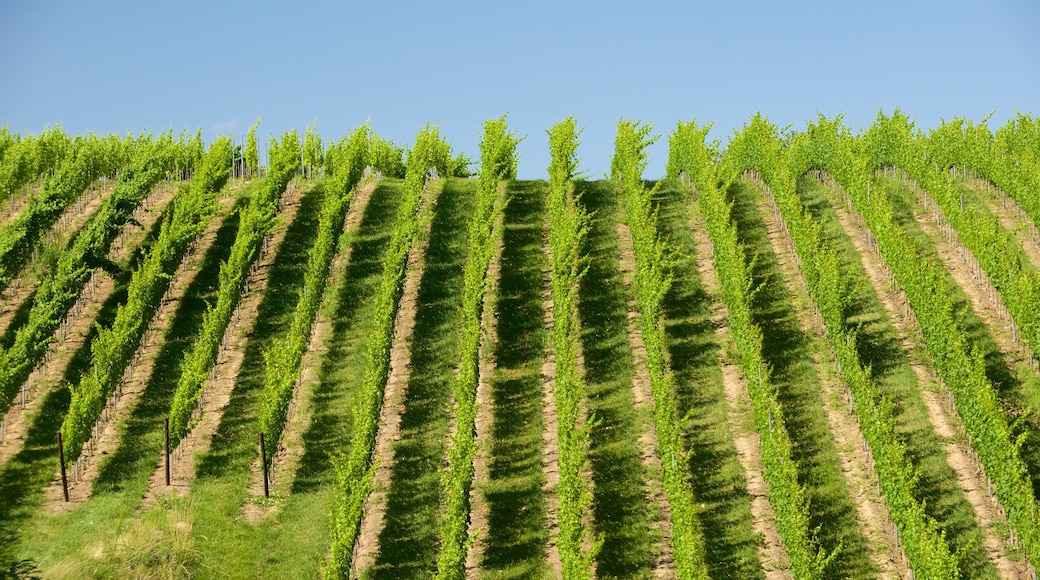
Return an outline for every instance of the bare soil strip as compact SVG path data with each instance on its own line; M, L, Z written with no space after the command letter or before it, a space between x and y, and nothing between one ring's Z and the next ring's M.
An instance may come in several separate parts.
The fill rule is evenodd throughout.
M551 285L552 269L552 256L548 241L550 222L547 213L543 227L542 246L546 255L545 267L542 271L543 287L542 297L543 321L547 334L545 357L540 369L543 387L542 436L542 448L544 452L542 460L542 469L545 479L543 490L546 498L546 520L550 529L545 549L549 565L555 578L562 578L562 562L556 542L559 532L559 523L558 519L559 505L556 489L560 479L559 457L558 420L554 395L556 372L555 354L551 338L551 334L554 324L554 304Z
M220 215L213 217L196 244L191 247L174 274L167 292L148 329L142 338L135 357L114 397L109 399L102 416L103 425L99 439L95 439L87 448L89 452L84 453L86 460L80 467L79 481L69 487L70 504L64 502L62 487L57 479L46 490L46 509L71 509L89 498L92 492L93 483L99 472L101 458L114 452L119 443L123 421L130 416L144 391L153 372L157 357L160 352L181 300L198 270L198 263L193 257L204 255L215 240L217 231L221 224ZM221 200L219 214L226 213L234 200L228 198Z
M116 280L108 273L96 268L90 281L85 284L75 304L52 339L56 344L29 376L23 387L24 392L6 414L0 427L3 431L0 446L0 466L22 448L28 430L44 399L42 395L53 390L64 378L65 370L74 355L81 347L93 328L95 318L102 306L116 288ZM146 203L155 210L142 210L134 215L141 225L127 224L130 228L120 249L111 249L108 258L118 264L125 264L132 252L148 233L172 198L174 192L159 189L149 196ZM75 481L77 474L82 474L84 463L82 458L78 469L74 466L70 468ZM91 211L82 215L92 215Z
M820 381L822 405L841 465L842 474L851 491L859 525L866 535L871 559L881 572L881 578L896 578L910 575L901 551L897 546L893 522L875 484L876 477L872 469L872 456L861 443L862 437L856 417L838 406L845 396L836 372L836 361L828 347L819 344L825 339L822 324L805 306L812 302L797 262L793 246L786 233L786 226L776 208L763 195L756 198L755 202L766 226L771 247L791 295L800 297L792 302L793 307L799 310L798 323L803 334L818 344L825 353L826 365L821 362L817 353L812 354ZM764 185L758 178L750 179L761 191Z
M20 188L20 192L13 194L9 199L0 199L0 227L4 226L7 222L12 220L23 211L28 204L30 199L39 193L43 180L41 178L28 185Z
M272 460L271 470L280 476L272 481L272 495L288 496L298 467L305 450L303 437L310 427L312 419L311 392L318 382L322 361L328 351L327 342L332 334L332 322L328 316L322 313L322 308L312 328L309 344L301 362L300 377L290 405L286 424L279 447ZM376 184L372 181L359 186L351 202L344 223L342 233L357 232ZM352 246L348 243L343 252L335 256L331 265L324 301L329 299L329 288L334 288L343 283L346 272L346 266L351 260ZM251 494L255 496L262 495L263 487L262 471L258 459L251 464L252 481ZM252 502L246 502L243 509L265 509Z
M48 241L67 238L70 231L78 231L82 226L96 211L104 200L114 189L114 182L99 188L94 184L69 207L43 238ZM31 263L0 294L0 334L6 333L16 314L20 308L36 289L38 280L36 275L25 270L32 270Z
M504 212L499 214L494 226L495 246L486 274L487 284L482 312L481 327L484 333L481 341L479 353L479 379L476 396L477 411L475 420L476 452L474 459L474 478L469 492L470 518L467 532L471 542L465 565L467 577L475 578L480 576L480 564L483 559L484 544L478 536L488 528L488 506L478 484L489 480L489 448L494 420L493 409L494 402L490 382L496 367L494 359L494 346L498 341L498 332L495 315L495 307L499 289L499 281L504 240L502 234L504 230ZM500 188L499 195L505 197L506 193Z
M186 496L194 479L196 458L209 451L214 433L227 406L245 355L245 346L256 322L259 305L266 290L269 271L282 241L300 206L301 200L301 190L298 183L292 181L282 198L281 220L279 229L269 235L266 249L262 249L247 280L248 294L240 300L225 334L226 346L219 354L210 378L205 385L201 399L201 419L181 441L171 456L171 484L169 488L165 485L165 469L163 456L158 459L156 468L149 480L149 489L142 504L144 508L151 507L157 496L171 492Z
M674 578L676 574L672 545L672 527L670 507L659 475L651 477L651 474L662 474L661 460L657 452L658 443L653 420L654 401L651 389L646 349L639 320L641 314L634 295L635 271L636 267L630 228L618 222L615 226L620 252L619 264L628 297L627 328L627 338L633 358L633 376L632 385L633 397L640 416L644 418L638 443L649 499L655 506L659 516L653 519L650 528L660 541L654 554L653 571L654 578Z
M378 556L380 535L382 531L387 507L387 493L389 489L394 458L394 444L401 439L400 425L411 372L410 357L418 303L418 291L424 268L423 258L430 235L431 222L427 220L423 225L425 229L418 240L414 241L408 255L406 274L401 298L394 323L394 337L390 360L390 368L382 405L374 450L374 460L376 468L370 492L364 504L358 538L352 558L354 571L369 570L375 563ZM428 185L421 204L427 207L433 207L444 185L443 179ZM420 215L427 210L420 208Z
M43 362L33 370L23 386L25 403L23 407L20 398L14 403L3 419L3 440L0 444L0 466L22 449L28 431L44 400L44 395L59 385L64 378L65 370L72 358L83 344L91 330L98 312L116 287L115 278L96 270L94 278L97 282L88 282L78 298L80 308L74 308L69 314L64 325L64 338L60 338L62 331L58 330L53 349L44 358Z
M990 560L997 568L1002 578L1024 578L1027 571L1025 566L1008 558L1005 543L992 531L1006 522L999 512L995 498L987 497L986 487L959 419L942 400L947 397L932 389L921 388L920 394L927 408L929 420L934 430L942 439L947 462L957 475L958 485L971 505L977 522L986 533L982 540ZM913 338L920 334L915 321L906 314L905 295L893 284L891 272L878 255L876 247L868 241L866 225L841 203L835 203L833 199L831 205L836 211L842 226L851 239L860 257L861 263L896 330L920 385L942 385L943 392L948 392L940 378L927 368L920 358L921 349L916 347ZM837 186L829 178L824 181L832 190Z
M790 564L776 528L775 515L768 499L768 487L762 473L762 464L758 438L748 426L752 424L750 416L750 403L746 385L738 367L728 360L733 356L721 356L720 360L722 380L728 408L727 417L730 430L733 434L737 455L744 472L747 490L751 497L750 508L753 518L753 531L764 540L757 549L767 580L787 580L791 578ZM695 260L706 295L717 297L721 295L721 287L712 264L713 248L708 237L703 217L699 216L689 224L696 245ZM730 332L726 310L721 300L710 300L711 322L720 344L727 345L725 351L732 353L735 348Z

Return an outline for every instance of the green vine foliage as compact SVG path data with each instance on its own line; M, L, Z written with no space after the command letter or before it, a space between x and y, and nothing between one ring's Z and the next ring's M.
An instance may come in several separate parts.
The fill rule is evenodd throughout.
M671 540L677 576L683 579L708 578L703 533L698 524L698 509L685 470L687 454L683 444L674 386L665 356L665 337L661 314L662 302L672 282L667 256L670 252L657 233L657 212L652 201L658 187L647 188L641 179L646 163L646 148L658 138L650 136L651 126L623 119L618 124L613 165L616 170L632 239L635 262L635 287L640 313L639 321L647 354L647 363L654 406L654 422L658 454L661 459L664 486L669 506L673 532Z
M76 460L100 417L106 401L116 389L132 359L170 284L173 275L192 241L201 234L208 220L215 212L216 196L226 183L229 176L231 146L230 139L223 138L216 141L201 161L191 184L174 199L172 209L166 216L157 239L131 278L127 301L119 307L112 326L100 330L91 347L92 356L88 371L78 384L72 385L70 406L61 427L65 456L69 460Z
M56 159L54 171L45 178L39 191L29 199L27 206L14 219L0 228L0 291L6 288L30 260L34 249L38 247L42 238L67 209L90 185L103 176L110 175L127 162L130 143L114 135L103 138L91 136L72 139L60 160ZM27 149L36 152L39 148L23 147L24 141L12 147L0 169L0 187L4 187L11 196L27 176L41 166L38 162L33 162L34 169L19 176L12 176L4 172L22 171L18 156L30 154L21 152Z
M670 139L669 174L684 174L701 197L701 204L714 252L713 263L721 284L730 324L752 405L755 427L760 436L760 448L770 500L776 514L777 529L791 563L792 571L797 578L825 578L827 566L837 554L840 547L828 554L821 549L809 524L809 502L804 488L800 485L797 464L792 460L791 445L782 408L770 380L770 371L762 355L762 331L753 321L751 304L756 293L752 276L753 263L746 258L746 250L738 241L736 226L731 217L732 205L726 200L725 192L747 160L738 135L718 165L711 162L718 157L716 145L704 141L709 127L699 128L695 120L688 123L680 122Z
M269 463L273 457L282 435L294 389L300 375L300 366L310 341L311 331L319 310L347 211L363 173L368 143L367 131L363 126L334 147L330 154L339 157L337 171L325 179L325 194L319 220L317 237L309 253L303 288L298 296L290 327L287 334L264 352L266 369L259 416L260 430L264 433L269 453L263 460Z
M441 484L442 502L445 507L440 526L441 543L437 561L437 578L459 580L466 577L465 562L468 549L473 540L467 533L470 510L469 497L474 474L473 462L476 452L475 426L477 409L476 394L479 381L479 353L484 297L487 286L487 271L495 249L494 225L502 210L501 184L505 180L515 179L518 161L517 146L521 140L509 131L504 117L485 121L481 144L481 167L477 182L475 214L469 223L467 260L464 269L461 340L461 364L453 386L456 430L452 437L447 470L442 472Z
M27 323L16 332L14 342L8 350L0 350L0 411L6 412L21 386L48 350L53 335L75 303L82 289L98 267L109 263L106 257L111 244L126 223L132 219L133 211L147 196L156 184L171 168L174 143L166 138L154 141L143 137L134 148L131 160L122 171L116 188L60 255L55 265L40 285L34 297Z
M585 390L585 382L576 365L580 333L577 307L578 283L585 270L580 249L590 227L590 217L573 196L573 181L577 176L579 160L577 154L579 132L574 117L568 117L549 129L550 152L548 213L550 217L549 243L552 274L551 289L553 300L552 346L556 363L553 395L558 419L557 433L560 477L557 487L559 532L557 546L561 558L563 577L568 580L587 579L593 577L593 564L602 543L584 523L591 521L593 495L591 480L588 475L590 467L589 446L593 417L581 418L581 400Z
M170 430L171 444L175 445L188 433L192 416L206 381L218 355L222 340L233 313L241 298L251 265L259 254L263 240L274 228L279 207L279 201L299 166L300 150L298 135L293 131L283 135L280 145L274 138L269 146L271 153L271 167L240 216L239 228L228 259L221 267L216 301L203 316L202 328L182 362L180 375L170 409Z

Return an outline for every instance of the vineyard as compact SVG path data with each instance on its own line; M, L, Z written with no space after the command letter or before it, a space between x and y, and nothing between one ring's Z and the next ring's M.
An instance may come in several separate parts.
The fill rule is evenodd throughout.
M782 130L758 113L724 142L708 140L710 125L680 121L667 136L666 178L646 180L649 150L663 136L641 121L620 119L608 176L590 181L580 162L581 128L572 116L547 129L545 137L516 135L503 117L485 121L477 160L454 151L436 127L425 126L410 144L396 144L363 125L331 144L312 127L271 138L262 160L255 123L241 146L224 137L206 145L200 133L67 136L59 127L34 135L0 134L0 578L750 578L1033 578L1040 560L1040 121L1024 113L992 131L985 120L954 119L927 131L898 109L856 134L838 116ZM552 159L543 180L518 180L519 143L544 140Z

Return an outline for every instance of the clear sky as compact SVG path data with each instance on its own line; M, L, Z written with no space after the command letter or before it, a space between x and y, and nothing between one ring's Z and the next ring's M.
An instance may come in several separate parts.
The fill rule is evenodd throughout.
M647 177L663 175L667 136L678 120L714 121L712 136L725 140L758 109L780 126L804 127L819 111L829 116L842 112L855 131L869 124L880 109L902 108L926 128L960 115L977 120L995 111L991 126L1002 124L1018 110L1040 114L1040 3L1036 0L846 1L583 2L277 2L229 0L172 2L5 0L0 5L0 119L14 131L35 133L59 122L68 133L200 129L207 140L224 133L241 139L258 114L262 116L261 135L307 126L316 119L324 140L337 139L368 119L377 132L400 143L409 142L426 122L437 123L453 147L477 159L482 120L509 112L510 128L527 137L521 145L520 178L544 178L549 157L545 129L573 113L584 130L579 155L592 178L608 170L617 120L622 116L652 122L663 138L653 147Z

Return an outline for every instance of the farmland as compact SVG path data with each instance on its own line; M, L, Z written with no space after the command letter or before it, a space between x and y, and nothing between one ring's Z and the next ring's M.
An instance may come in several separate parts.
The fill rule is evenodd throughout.
M205 145L198 134L116 137L2 134L0 148L0 577L553 578L1035 578L1040 551L1040 138L1040 122L1022 113L1000 128L957 118L929 131L896 109L856 135L837 116L784 132L758 113L724 142L708 140L709 125L680 121L670 132L622 118L608 175L593 181L581 170L579 123L571 117L548 129L546 179L517 180L518 142L505 117L486 121L475 160L455 151L434 126L402 146L362 126L335 143L324 143L314 127L272 138L261 160L255 125L241 148L224 138ZM656 181L644 176L651 144L667 141L667 175Z

